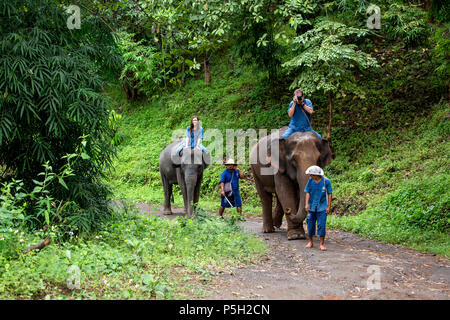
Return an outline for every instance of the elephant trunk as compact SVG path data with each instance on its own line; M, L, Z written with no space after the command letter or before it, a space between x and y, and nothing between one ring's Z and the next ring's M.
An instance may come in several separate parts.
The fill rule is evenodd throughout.
M299 198L298 208L296 214L292 216L292 222L296 224L302 224L306 217L307 213L305 209L305 194L304 189L305 189L308 178L304 173L306 169L302 168L301 168L299 172L297 174L297 180L299 188L298 192L299 192Z
M197 176L195 175L188 175L190 176L186 176L185 183L186 181L186 189L187 203L188 207L186 209L187 212L190 217L194 216L193 215L193 205L194 197L195 187L197 183Z

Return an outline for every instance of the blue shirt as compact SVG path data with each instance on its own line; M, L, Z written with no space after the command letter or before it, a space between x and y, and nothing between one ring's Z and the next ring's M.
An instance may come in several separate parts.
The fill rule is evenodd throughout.
M296 103L294 115L290 118L290 122L289 127L290 128L294 129L295 131L299 131L303 132L312 130L310 123L311 115L305 110L302 111L302 107L301 107L297 104ZM305 105L313 109L312 102L308 99L304 99ZM288 110L292 107L294 101L291 101Z
M324 177L317 183L310 177L307 183L304 192L310 194L310 198L309 203L310 211L317 212L326 211L327 207L327 200L326 196L325 187L326 185L327 193L330 194L333 192L331 185L331 182L326 178Z
M204 131L202 127L200 127L196 130L192 130L192 132L190 132L190 126L188 126L186 130L185 137L188 137L190 142L190 147L193 148L196 146L199 138L203 140L204 138Z
M227 183L231 181L232 190L238 190L239 188L239 181L240 177L239 172L236 168L234 171L234 175L233 176L233 171L231 172L227 169L222 172L220 180L220 183ZM233 179L233 180L230 179L234 178Z

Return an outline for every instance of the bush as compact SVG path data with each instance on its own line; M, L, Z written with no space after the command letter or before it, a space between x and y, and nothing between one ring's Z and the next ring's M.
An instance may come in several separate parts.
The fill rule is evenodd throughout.
M98 93L103 89L105 71L117 68L119 59L114 46L114 40L105 24L97 17L90 15L83 16L83 27L75 32L67 28L67 14L63 6L52 0L0 1L0 79L0 161L6 173L1 177L10 182L12 177L23 182L25 189L31 190L39 179L41 165L47 162L56 172L60 172L66 163L63 157L67 154L80 154L71 160L71 169L74 174L65 181L67 188L54 183L47 190L57 206L60 202L73 201L80 210L80 215L88 215L95 220L100 213L107 211L105 200L106 188L97 181L110 166L115 153L114 143L115 137L114 120L104 98ZM36 218L41 224L41 216Z
M156 216L140 217L132 207L126 205L113 211L112 219L96 234L88 235L60 244L53 244L38 252L31 252L24 254L18 259L1 260L2 254L0 250L0 299L41 299L45 297L51 299L71 298L94 299L98 298L109 299L171 299L187 296L198 296L200 292L191 290L200 282L208 282L218 269L234 266L238 263L251 261L266 251L266 245L257 236L242 232L239 226L235 224L237 218L221 220L211 216L199 209L199 219L178 218L172 221ZM69 291L66 286L69 266L77 266L80 271L80 288ZM196 278L197 282L189 281Z
M404 39L407 44L412 46L421 44L426 40L429 33L429 29L425 21L426 13L422 10L417 8L409 7L405 5L397 3L393 3L383 16L383 20L387 23L386 30L387 35L391 40Z
M444 233L449 231L450 219L450 206L449 175L443 175L426 179L419 181L412 181L401 186L398 190L387 197L384 203L376 212L377 215L383 216L390 220L392 224L397 224L405 228L414 227L424 230L431 230Z

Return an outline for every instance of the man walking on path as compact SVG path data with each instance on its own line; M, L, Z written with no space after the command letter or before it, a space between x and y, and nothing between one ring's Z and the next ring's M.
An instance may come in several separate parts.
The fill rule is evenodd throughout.
M242 202L239 190L239 179L245 178L242 172L236 165L233 159L229 159L225 164L227 169L222 172L220 181L221 189L221 205L219 209L219 215L222 219L225 208L236 207L238 213L242 216Z

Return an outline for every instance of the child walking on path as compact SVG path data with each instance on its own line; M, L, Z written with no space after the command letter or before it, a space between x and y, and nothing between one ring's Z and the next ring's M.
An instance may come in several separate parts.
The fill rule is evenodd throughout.
M239 190L239 179L245 178L242 172L236 165L233 159L229 159L225 164L227 169L222 172L220 180L221 190L221 205L219 209L219 215L222 219L225 208L236 207L238 213L242 216L242 202Z
M311 166L306 170L306 174L311 175L306 185L304 192L306 193L305 204L305 209L307 213L307 219L306 217L309 241L306 247L309 248L313 247L313 236L315 235L316 227L316 221L317 223L317 232L320 240L319 249L323 251L327 250L324 245L324 241L326 232L326 220L331 208L332 196L332 192L333 192L330 180L325 177L322 169L317 166Z

